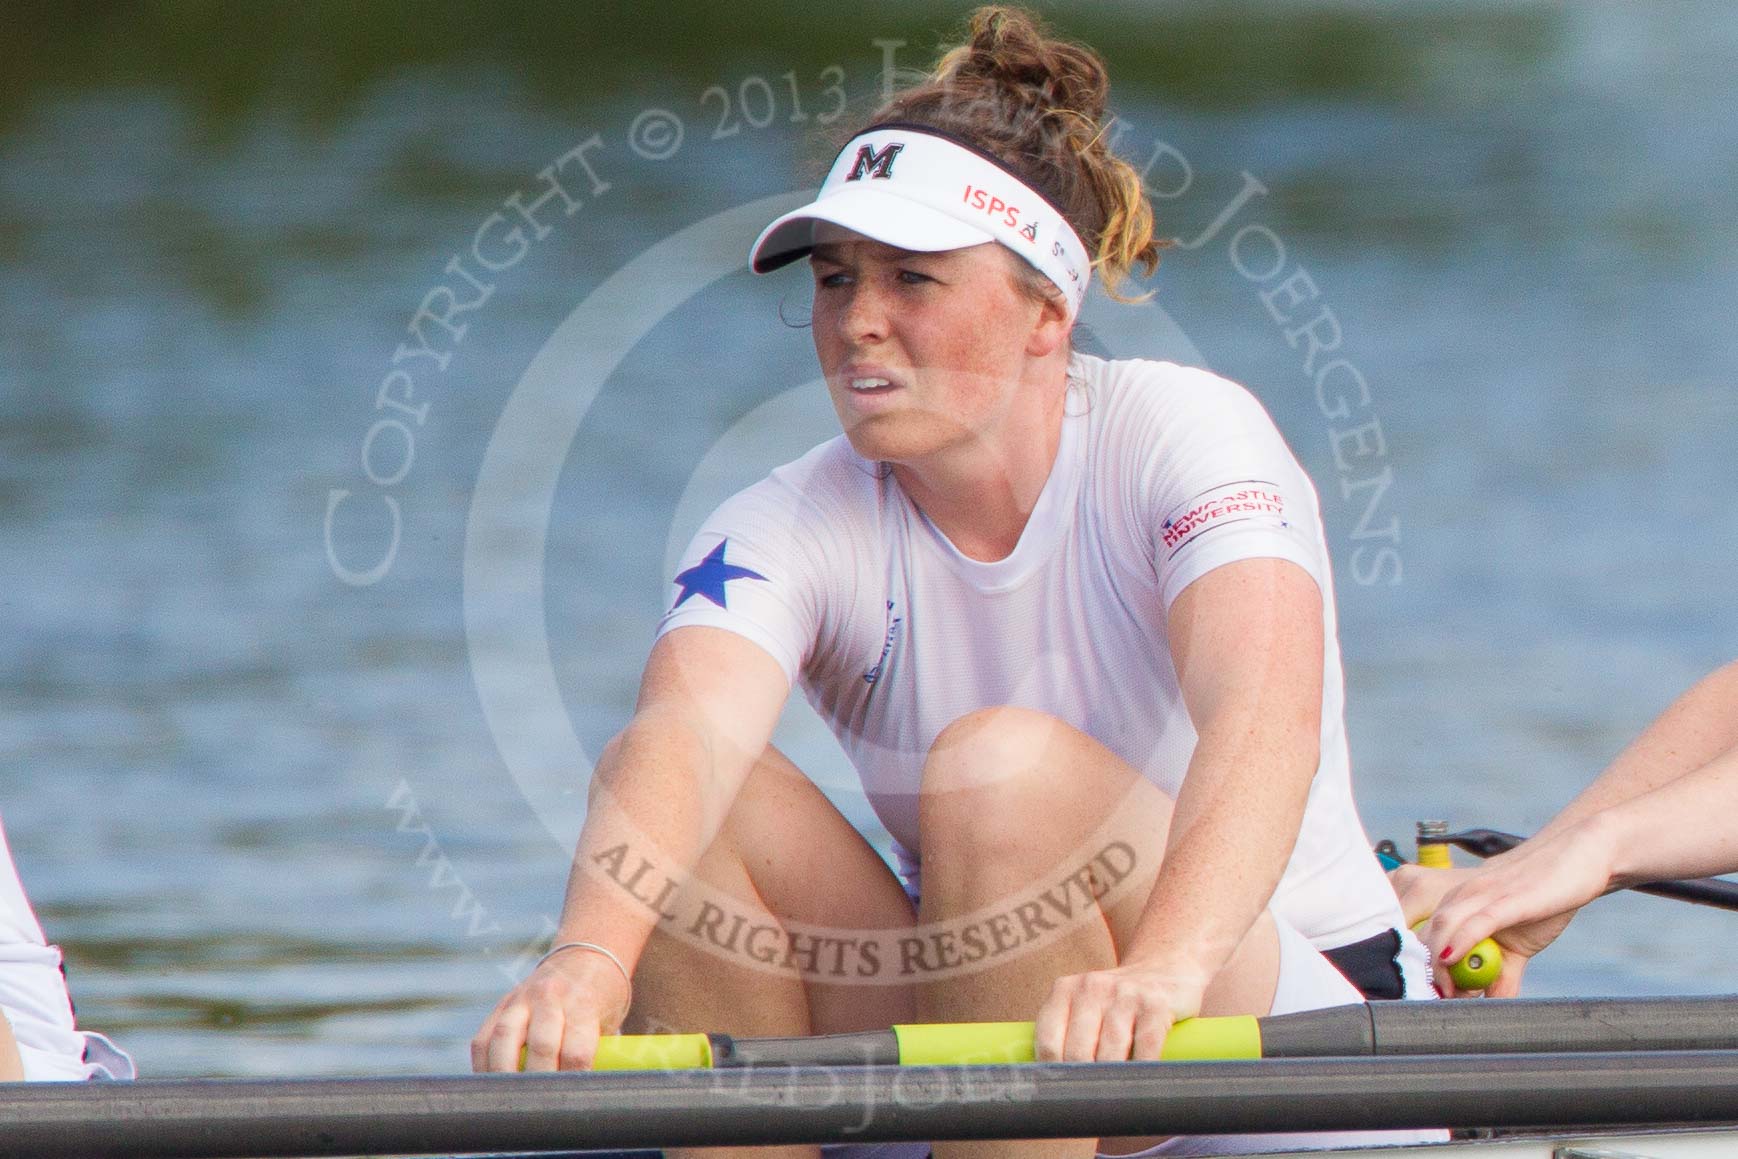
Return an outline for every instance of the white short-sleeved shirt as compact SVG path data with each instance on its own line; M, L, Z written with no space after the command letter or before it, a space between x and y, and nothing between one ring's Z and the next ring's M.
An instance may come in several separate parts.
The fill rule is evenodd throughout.
M132 1078L133 1061L100 1035L86 1035L75 1028L73 1011L61 970L61 953L57 946L48 944L18 877L4 833L0 825L0 1015L8 1020L18 1047L26 1080L84 1080L91 1077Z
M765 649L803 691L853 761L869 800L895 841L908 876L918 871L917 796L924 757L942 729L965 714L991 706L1020 706L1053 714L1106 746L1175 797L1197 741L1172 664L1165 614L1185 586L1220 565L1257 556L1290 560L1314 577L1323 594L1324 656L1321 755L1296 848L1271 903L1276 914L1326 949L1400 925L1400 914L1352 802L1331 570L1315 490L1260 404L1244 388L1204 370L1148 360L1108 361L1076 353L1069 364L1070 392L1056 463L1014 551L989 564L963 556L908 498L886 469L857 455L841 435L724 502L705 523L684 555L660 632L703 624L736 632Z

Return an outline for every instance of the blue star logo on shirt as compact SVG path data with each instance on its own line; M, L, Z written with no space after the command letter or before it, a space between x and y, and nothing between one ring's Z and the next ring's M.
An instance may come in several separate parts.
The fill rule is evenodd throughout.
M752 570L725 562L725 556L728 538L722 540L700 563L680 573L673 581L681 587L681 593L672 608L679 607L693 595L703 596L721 608L727 608L726 584L732 580L745 579L766 580L764 576Z

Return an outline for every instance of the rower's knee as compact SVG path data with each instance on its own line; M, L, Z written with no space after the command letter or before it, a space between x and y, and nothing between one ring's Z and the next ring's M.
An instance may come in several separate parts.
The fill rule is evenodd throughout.
M1023 708L1004 707L979 710L959 718L942 731L928 752L923 771L920 804L920 832L925 846L942 841L955 848L967 842L984 853L1015 853L1027 843L1022 839L1061 786L1050 759L1071 727L1049 714Z

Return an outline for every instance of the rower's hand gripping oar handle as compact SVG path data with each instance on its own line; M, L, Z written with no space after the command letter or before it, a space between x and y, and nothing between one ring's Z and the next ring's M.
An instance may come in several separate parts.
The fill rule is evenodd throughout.
M1501 973L1503 961L1502 951L1491 937L1479 941L1461 958L1448 966L1449 976L1460 990L1485 990ZM1447 869L1453 867L1448 852L1448 842L1454 838L1432 834L1432 840L1422 839L1425 826L1430 823L1420 822L1421 839L1418 845L1418 863L1421 867ZM1383 839L1374 850L1385 872L1390 872L1405 863L1393 841ZM1416 932L1420 932L1431 916L1427 914L1411 927Z

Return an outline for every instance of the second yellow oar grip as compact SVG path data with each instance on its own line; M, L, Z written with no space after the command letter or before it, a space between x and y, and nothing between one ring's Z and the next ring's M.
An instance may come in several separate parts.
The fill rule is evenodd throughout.
M957 1065L1031 1062L1035 1060L1034 1039L1035 1023L1028 1021L966 1024L924 1024L894 1025L893 1030L899 1045L900 1065Z
M1033 1022L1003 1022L975 1024L895 1025L902 1065L957 1065L1032 1062L1035 1058ZM1177 1023L1171 1029L1161 1053L1164 1059L1177 1061L1204 1060L1259 1059L1262 1055L1259 1023L1253 1015L1188 1019Z

